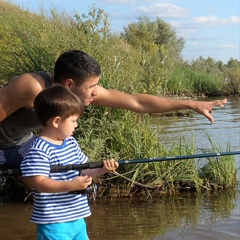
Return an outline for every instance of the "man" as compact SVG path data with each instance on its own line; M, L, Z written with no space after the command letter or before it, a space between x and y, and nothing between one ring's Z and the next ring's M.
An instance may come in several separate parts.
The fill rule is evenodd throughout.
M212 109L217 106L223 107L227 103L226 99L211 102L186 100L177 100L146 94L128 94L115 90L106 89L99 85L101 70L99 63L93 58L82 51L75 50L71 50L62 54L56 61L54 71L54 77L43 72L35 73L28 73L18 76L13 77L9 82L7 86L1 89L0 94L0 165L9 166L19 166L22 160L32 146L35 137L32 133L33 130L39 129L41 125L33 109L34 99L41 91L55 83L59 83L68 88L81 99L84 106L93 105L97 106L118 108L125 109L140 113L161 113L171 111L186 109L191 109L198 113L203 115L208 118L210 122L214 121L212 115Z

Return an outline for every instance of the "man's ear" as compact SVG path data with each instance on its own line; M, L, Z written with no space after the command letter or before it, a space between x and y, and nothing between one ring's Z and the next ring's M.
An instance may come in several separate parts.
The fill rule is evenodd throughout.
M56 128L58 128L59 124L61 120L62 119L58 116L57 116L53 118L52 121L52 125Z
M66 79L63 84L65 87L69 88L69 89L73 86L74 82L72 79Z

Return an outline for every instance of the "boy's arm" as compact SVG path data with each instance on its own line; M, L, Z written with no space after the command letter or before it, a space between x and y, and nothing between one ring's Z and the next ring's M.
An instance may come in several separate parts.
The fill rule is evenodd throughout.
M91 176L93 178L98 176L101 175L102 175L111 171L112 171L116 170L119 166L118 162L113 159L108 159L110 160L103 161L103 166L102 168L98 168L82 170L81 172L82 176L86 176L84 175Z
M40 192L51 193L68 192L76 190L80 190L85 189L92 183L92 177L88 176L80 176L70 181L60 181L54 180L45 176L43 176L37 175L39 176L23 177L22 179L25 184L30 188L32 188L37 191Z

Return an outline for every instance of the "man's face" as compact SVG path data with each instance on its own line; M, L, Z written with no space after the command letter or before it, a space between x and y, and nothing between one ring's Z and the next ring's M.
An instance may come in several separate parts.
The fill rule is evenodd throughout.
M90 78L89 79L79 86L76 86L73 82L73 84L70 88L70 90L80 98L84 106L89 106L93 100L96 95L97 97L97 87L99 83L100 77L98 76L94 76Z

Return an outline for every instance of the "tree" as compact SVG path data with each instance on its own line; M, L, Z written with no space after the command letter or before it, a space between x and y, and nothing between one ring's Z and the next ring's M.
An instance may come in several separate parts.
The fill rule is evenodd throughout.
M172 29L171 25L167 23L158 17L157 17L155 21L151 21L148 17L144 16L139 18L138 22L134 23L130 23L127 27L124 27L124 31L121 35L127 42L129 44L138 50L142 55L141 59L140 66L142 66L142 73L143 75L142 82L145 86L146 92L150 93L159 93L161 90L161 86L166 79L170 71L178 64L182 61L181 52L184 46L184 42L183 38L177 36L176 32Z
M127 42L137 48L143 52L153 54L157 52L159 56L160 60L164 61L167 60L173 62L177 61L182 60L181 56L181 52L183 48L185 43L182 37L177 37L176 32L172 29L171 25L167 23L158 17L157 16L156 21L151 21L148 17L139 17L139 21L136 23L131 23L126 27L124 27L124 33L121 34L122 37L126 39Z

